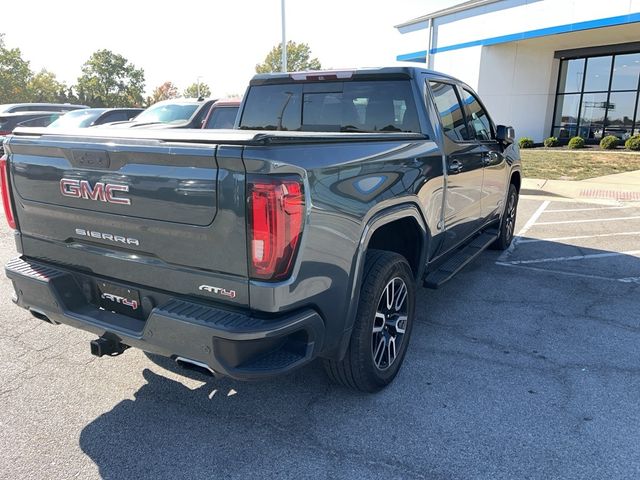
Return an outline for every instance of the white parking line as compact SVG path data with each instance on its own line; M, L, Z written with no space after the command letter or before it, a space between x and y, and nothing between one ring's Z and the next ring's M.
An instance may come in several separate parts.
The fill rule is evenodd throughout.
M518 260L506 262L497 262L500 263L507 263L513 265L519 265L541 263L558 262L580 260L610 257L626 255L629 256L636 256L640 254L640 250L631 250L633 251L617 252L609 252L594 254L581 255L545 258L525 260Z
M640 277L628 277L624 278L618 279L618 281L626 283L640 283Z
M538 219L542 214L550 203L550 201L544 201L540 206L533 214L518 233L517 236L522 236L535 224Z
M614 278L595 275L572 272L542 268L535 267L531 266L517 265L505 262L496 262L497 265L514 268L524 269L538 272L562 275L572 277L619 282L626 283L640 283L640 277Z
M640 216L630 216L628 217L618 217L614 218L594 219L572 220L565 221L543 222L536 223L535 225L553 225L568 224L583 223L606 222L614 221L627 220L640 219Z
M573 272L562 271L550 269L519 265L507 262L496 262L496 266L497 265L514 268L524 269L532 271L547 273L564 275L566 276L583 278L599 280L614 281L618 281L627 283L631 283L636 280L630 279L618 279L614 278L595 275L588 274L584 274Z
M520 241L522 236L532 227L548 206L552 202L548 201L544 201L532 215L525 224L522 228L513 239L511 244L499 257L497 261L502 261L507 259L512 253Z
M568 212L592 211L605 210L615 210L633 208L635 208L631 206L616 206L612 207L608 207L588 208L564 209L558 209L546 210L545 213Z
M521 244L539 242L549 242L569 240L580 239L585 239L605 237L620 236L640 236L640 231L633 232L620 232L601 234L586 235L574 236L558 237L552 238L533 238L520 240L518 243Z

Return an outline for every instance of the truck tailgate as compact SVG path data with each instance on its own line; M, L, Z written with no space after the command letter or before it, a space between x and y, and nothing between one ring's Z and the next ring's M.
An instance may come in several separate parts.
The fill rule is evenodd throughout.
M215 144L190 145L157 140L93 138L89 142L80 138L15 136L10 143L10 174L22 251L25 256L71 267L119 280L232 303L246 303L247 278L246 243L244 212L244 169L241 159L241 147L219 147ZM210 291L199 289L200 285L211 285L235 292L233 297L212 298Z

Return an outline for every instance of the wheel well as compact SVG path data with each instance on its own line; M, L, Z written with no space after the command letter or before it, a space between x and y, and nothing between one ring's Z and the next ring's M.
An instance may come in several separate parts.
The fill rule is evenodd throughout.
M510 183L514 185L515 186L517 191L520 192L521 182L521 176L520 172L516 171L512 174L510 181Z
M423 245L423 236L422 231L415 219L411 217L407 217L386 224L375 230L368 244L368 249L376 249L394 252L404 256L407 260L415 276L417 276L420 268L419 264Z

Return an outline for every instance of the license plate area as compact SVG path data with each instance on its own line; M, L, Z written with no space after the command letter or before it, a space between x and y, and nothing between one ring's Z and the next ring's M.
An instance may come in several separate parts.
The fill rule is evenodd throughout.
M140 319L144 318L140 299L140 295L137 290L106 282L97 281L98 297L98 305L105 310L121 314Z

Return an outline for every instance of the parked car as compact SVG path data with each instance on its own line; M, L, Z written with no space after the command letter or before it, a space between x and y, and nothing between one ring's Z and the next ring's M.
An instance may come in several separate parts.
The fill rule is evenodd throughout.
M0 114L0 156L4 155L3 141L6 135L10 134L17 126L45 127L61 116L64 112L52 112L42 111L40 112L24 112L4 114Z
M41 111L39 112L20 112L16 113L0 114L0 156L4 154L3 143L5 136L9 134L18 126L45 127L61 116L64 112L55 112Z
M40 112L44 111L49 112L61 112L87 108L90 107L83 105L47 103L18 103L14 104L0 104L0 113L6 113L29 112L36 111Z
M256 75L245 93L237 130L95 129L82 138L76 130L18 129L5 143L9 155L0 162L5 213L21 253L5 269L16 291L15 302L43 321L66 324L97 334L90 351L98 356L119 354L133 346L239 379L254 379L284 373L321 357L332 380L369 393L391 383L403 361L416 318L417 286L439 288L486 248L507 249L513 238L521 179L520 157L513 128L494 124L475 91L459 80L417 66L331 72L327 71ZM450 301L465 301L453 289Z
M101 125L113 122L128 121L135 117L144 110L140 108L90 108L70 112L65 114L49 125L49 128L83 128Z
M211 107L205 119L202 124L202 129L229 129L234 127L241 102L241 99L223 99L215 102Z
M132 121L115 123L111 124L112 127L129 128L138 128L142 127L149 128L202 128L202 123L206 116L215 99L189 99L179 98L159 102L149 107L141 113Z
M627 127L613 125L615 126L609 126L604 129L604 134L602 128L596 129L593 136L597 139L600 139L604 136L610 135L615 136L622 141L626 140L632 136L631 133L632 129L631 126Z
M39 111L31 111L27 112L9 113L0 114L0 135L7 135L13 131L19 124L25 124L22 126L40 126L42 127L47 126L59 118L62 114L62 112Z

